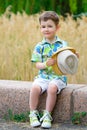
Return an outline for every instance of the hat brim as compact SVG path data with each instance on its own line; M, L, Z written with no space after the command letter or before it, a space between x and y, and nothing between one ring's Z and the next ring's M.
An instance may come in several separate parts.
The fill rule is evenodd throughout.
M52 58L56 60L56 63L52 66L55 73L59 75L63 75L66 74L62 72L59 68L57 64L57 55L61 52L65 50L69 50L73 52L75 54L76 54L76 50L74 48L70 47L65 47L58 49L58 51L53 54L52 57Z

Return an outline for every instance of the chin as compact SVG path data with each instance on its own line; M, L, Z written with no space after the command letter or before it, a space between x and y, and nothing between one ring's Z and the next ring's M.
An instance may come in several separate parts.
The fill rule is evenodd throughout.
M49 36L45 36L45 38L50 39L52 38Z

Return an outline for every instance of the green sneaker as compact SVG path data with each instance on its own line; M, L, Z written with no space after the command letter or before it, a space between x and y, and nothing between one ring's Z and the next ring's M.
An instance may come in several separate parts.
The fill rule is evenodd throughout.
M41 127L44 128L51 128L51 121L53 120L50 113L48 111L44 111L44 114L40 120L42 123Z
M32 110L34 111L30 111L30 116L29 114L30 120L30 124L32 127L36 127L40 126L39 115L39 114L37 110Z

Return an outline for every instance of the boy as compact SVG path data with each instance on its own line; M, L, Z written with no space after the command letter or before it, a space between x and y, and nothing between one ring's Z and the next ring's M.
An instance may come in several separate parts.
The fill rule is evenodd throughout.
M66 87L67 83L67 79L66 76L62 75L62 76L56 74L52 69L52 67L56 62L55 60L50 57L60 48L67 46L67 44L66 42L59 39L56 35L57 29L58 31L59 18L55 11L47 11L43 13L42 14L39 18L40 28L44 38L43 39L41 42L36 45L32 55L32 57L31 61L36 63L36 68L39 70L38 75L39 76L36 76L30 91L30 99L29 103L30 109L30 116L29 114L30 120L30 124L32 127L36 127L41 125L42 128L51 128L52 117L51 114L54 108L56 102L57 94L59 94L62 89ZM43 114L42 118L40 120L38 119L39 113L37 110L37 108L39 100L40 95L47 90L47 92L46 107Z

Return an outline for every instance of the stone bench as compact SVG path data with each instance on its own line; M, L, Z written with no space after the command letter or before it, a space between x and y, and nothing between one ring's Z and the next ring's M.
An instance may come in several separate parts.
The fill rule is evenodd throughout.
M24 81L6 80L0 80L0 117L2 117L6 114L7 114L9 109L10 109L16 114L24 112L29 111L29 95L30 89L32 85L32 82ZM87 85L83 84L68 84L66 88L62 90L62 92L58 95L57 99L57 103L56 104L53 113L53 117L55 122L62 122L70 120L74 112L79 112L86 111L87 113ZM44 93L43 95L42 93L39 104L38 109L41 110L45 109L46 93Z

